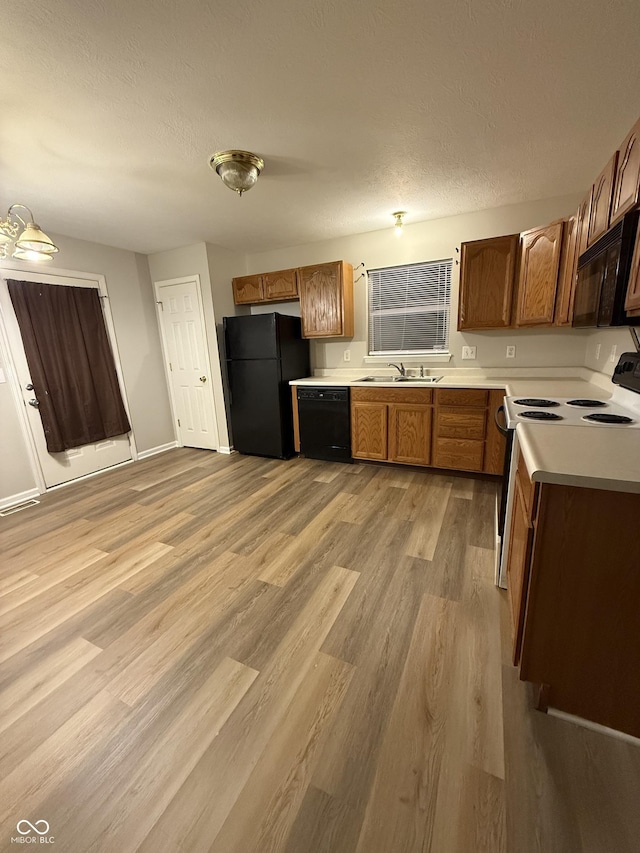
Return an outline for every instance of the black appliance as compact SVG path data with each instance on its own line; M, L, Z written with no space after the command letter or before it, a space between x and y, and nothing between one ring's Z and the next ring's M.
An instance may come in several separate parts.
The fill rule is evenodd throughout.
M224 318L224 327L230 400L232 436L235 449L242 453L289 459L294 453L292 397L289 381L310 375L309 342L301 338L301 318L274 313Z
M640 317L630 317L623 311L638 223L638 212L634 211L628 214L579 257L575 294L573 327L601 327L640 324Z
M626 352L621 355L613 373L612 382L624 388L640 394L640 352Z
M350 396L348 387L320 387L298 386L297 393L301 452L307 457L329 461L352 462L350 430Z

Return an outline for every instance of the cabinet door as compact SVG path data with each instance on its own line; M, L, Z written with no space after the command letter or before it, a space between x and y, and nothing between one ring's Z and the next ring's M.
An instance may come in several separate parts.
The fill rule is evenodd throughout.
M615 178L611 214L611 223L616 221L640 202L640 120L638 120L622 144L620 149Z
M434 467L470 471L482 472L483 467L485 441L449 438L441 438L434 434L432 463Z
M304 267L298 270L298 277L302 326L302 334L304 338L342 336L344 332L343 318L344 312L342 277L342 264L337 262L321 265Z
M389 460L396 462L418 465L428 465L430 461L430 454L432 411L431 407L413 404L390 404L389 409L388 425L389 431Z
M639 222L629 280L626 294L625 305L625 311L635 316L640 315L640 222Z
M561 263L554 319L554 326L571 325L573 314L573 304L577 272L578 254L578 214L567 221L564 234Z
M533 536L533 528L527 515L518 477L516 477L515 486L515 496L512 510L507 568L507 581L512 623L513 653L513 662L515 666L520 658L522 635L526 605Z
M490 239L462 243L461 250L460 286L458 329L488 329L510 326L513 292L519 239L519 235L509 235Z
M357 458L383 460L387 460L387 405L383 403L367 402L353 402L351 408L352 457Z
M298 293L297 270L294 269L280 271L267 273L263 275L264 295L265 300L281 301L298 298Z
M530 230L522 234L517 318L515 326L551 325L553 322L564 226L564 221L559 221L544 227Z
M586 251L588 239L588 230L591 202L591 189L580 205L577 212L577 253L578 257Z
M263 283L263 277L260 275L252 275L235 278L232 280L234 304L248 304L263 301L264 296Z
M609 229L613 188L618 152L616 152L600 174L594 183L592 191L587 240L587 245L590 246Z

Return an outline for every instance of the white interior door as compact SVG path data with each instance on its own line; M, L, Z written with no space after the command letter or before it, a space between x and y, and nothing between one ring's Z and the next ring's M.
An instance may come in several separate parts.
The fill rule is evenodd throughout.
M67 278L55 275L34 274L19 270L9 271L3 270L0 282L0 305L15 378L19 386L29 434L26 439L36 454L44 485L48 488L97 472L132 459L132 449L128 434L57 453L47 451L46 441L34 391L30 387L32 383L18 324L8 291L6 278L60 285L100 288L99 281L92 279ZM114 356L117 363L117 352L114 348L114 342L110 334Z
M185 446L218 450L218 436L203 313L198 279L194 278L155 282L166 368L179 443Z

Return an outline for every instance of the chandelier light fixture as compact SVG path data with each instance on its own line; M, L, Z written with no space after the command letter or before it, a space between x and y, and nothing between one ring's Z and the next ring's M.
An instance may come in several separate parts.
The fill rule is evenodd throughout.
M53 242L40 228L35 222L31 210L23 204L16 203L10 206L5 219L0 221L0 259L8 258L13 243L12 257L19 260L32 261L38 261L51 260L54 254L59 251ZM29 214L29 221L25 221L16 211L18 207Z
M210 158L209 166L216 171L225 185L234 191L240 196L255 185L264 166L264 161L256 155L250 152L238 150L230 150L216 153Z
M405 211L397 211L392 214L393 217L395 217L394 230L397 237L401 236L403 228L403 218L407 212Z

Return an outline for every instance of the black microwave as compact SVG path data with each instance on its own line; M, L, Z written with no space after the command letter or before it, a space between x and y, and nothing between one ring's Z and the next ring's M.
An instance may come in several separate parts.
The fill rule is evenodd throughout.
M574 304L573 327L602 327L640 324L640 317L628 317L624 310L624 304L638 225L638 211L629 213L579 257Z

